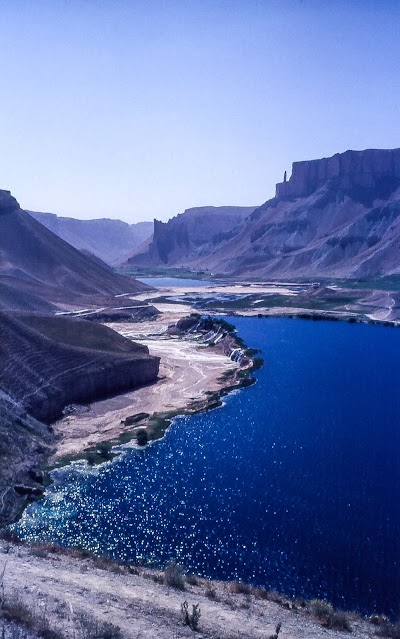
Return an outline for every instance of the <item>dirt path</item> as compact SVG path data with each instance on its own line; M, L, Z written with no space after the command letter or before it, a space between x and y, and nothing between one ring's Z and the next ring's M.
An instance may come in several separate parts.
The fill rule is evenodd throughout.
M136 570L137 574L101 569L90 559L77 559L57 554L33 551L28 548L0 542L0 571L5 566L4 584L6 595L13 589L17 589L19 597L38 613L46 614L51 626L58 628L69 636L74 636L73 628L79 614L85 612L102 621L107 621L121 628L125 639L171 639L200 636L225 639L264 639L274 633L277 622L282 622L281 639L318 639L345 636L337 631L324 629L311 618L297 611L292 611L274 602L258 598L250 594L232 594L227 583L199 581L197 585L186 585L185 593L154 581L157 573L141 568ZM190 605L199 603L201 612L199 632L195 634L182 623L181 605L186 599ZM354 619L351 623L354 638L365 639L373 636L373 627L363 621Z

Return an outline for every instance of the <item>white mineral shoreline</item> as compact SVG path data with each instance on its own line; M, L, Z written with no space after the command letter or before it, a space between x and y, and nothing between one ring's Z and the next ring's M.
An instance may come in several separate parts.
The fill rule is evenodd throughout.
M210 393L217 392L232 383L229 379L229 373L233 373L239 369L239 365L227 356L201 343L165 335L166 328L188 313L188 308L183 309L174 309L174 313L165 312L154 320L137 324L125 323L109 325L123 335L148 346L150 354L161 357L159 377L156 382L117 396L93 403L74 414L69 415L56 422L53 426L59 438L57 449L50 461L54 463L61 458L77 455L85 449L92 447L101 442L115 440L127 431L132 432L132 426L126 426L123 422L127 417L140 413L147 413L152 417L161 414L183 412L191 405L198 405L209 400Z

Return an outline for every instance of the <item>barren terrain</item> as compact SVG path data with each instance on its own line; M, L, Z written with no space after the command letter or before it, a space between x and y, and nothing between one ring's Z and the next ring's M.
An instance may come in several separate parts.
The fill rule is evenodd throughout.
M196 405L207 400L210 392L218 390L227 385L226 376L221 379L224 374L238 370L238 364L230 360L226 355L211 349L207 345L165 334L167 329L191 308L178 309L173 313L165 312L153 321L136 324L112 324L112 327L123 335L148 346L150 354L161 357L159 379L153 383L130 392L97 402L74 414L68 415L54 424L54 429L61 437L54 459L77 453L88 447L105 440L115 439L128 429L122 422L128 417L140 413L148 413L150 416L186 410L190 405Z
M277 624L282 623L280 639L318 639L343 636L343 632L325 628L308 612L303 602L295 602L264 591L242 588L237 584L207 581L203 579L185 579L183 591L164 584L162 574L139 566L120 567L99 559L77 558L39 548L31 548L0 542L0 569L4 569L3 582L6 598L17 591L19 599L30 607L37 616L45 617L51 628L57 628L58 637L116 636L112 635L84 635L79 633L79 619L86 615L94 621L111 623L122 631L123 639L175 639L194 636L227 639L264 639L273 635ZM355 615L349 615L348 619L352 629L352 638L366 639L375 636L375 627ZM190 611L193 604L199 604L201 615L197 634L182 622L181 603L188 601Z

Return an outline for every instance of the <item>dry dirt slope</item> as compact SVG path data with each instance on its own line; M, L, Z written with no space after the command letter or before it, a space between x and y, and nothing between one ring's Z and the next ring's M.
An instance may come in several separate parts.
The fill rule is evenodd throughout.
M156 582L158 573L144 568L132 568L132 573L111 566L101 567L101 563L90 558L80 559L46 551L32 550L24 546L16 546L3 541L0 544L0 569L4 569L4 583L6 598L12 589L17 589L20 597L38 612L44 611L51 626L57 629L62 637L81 637L75 633L77 619L81 613L87 613L96 619L113 624L121 629L123 637L127 639L177 639L181 637L205 637L225 639L266 639L274 633L277 623L283 624L279 639L317 639L347 636L339 631L326 629L304 613L287 609L282 605L247 594L234 594L229 591L228 584L199 580L196 586L187 584L184 592ZM181 605L186 599L190 605L199 603L201 614L198 633L194 634L190 628L182 624ZM365 639L375 636L375 629L371 624L359 619L351 619L352 638ZM210 599L210 590L215 592Z

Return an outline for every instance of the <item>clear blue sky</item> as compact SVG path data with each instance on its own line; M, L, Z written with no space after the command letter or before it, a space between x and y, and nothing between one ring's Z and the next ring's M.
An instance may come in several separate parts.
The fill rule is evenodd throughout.
M273 196L275 183L281 180L285 169L290 173L292 161L317 158L352 149L400 147L400 0L335 0L0 0L0 187L11 190L23 207L83 218L112 217L133 221L156 218L164 220L194 205L257 205Z

